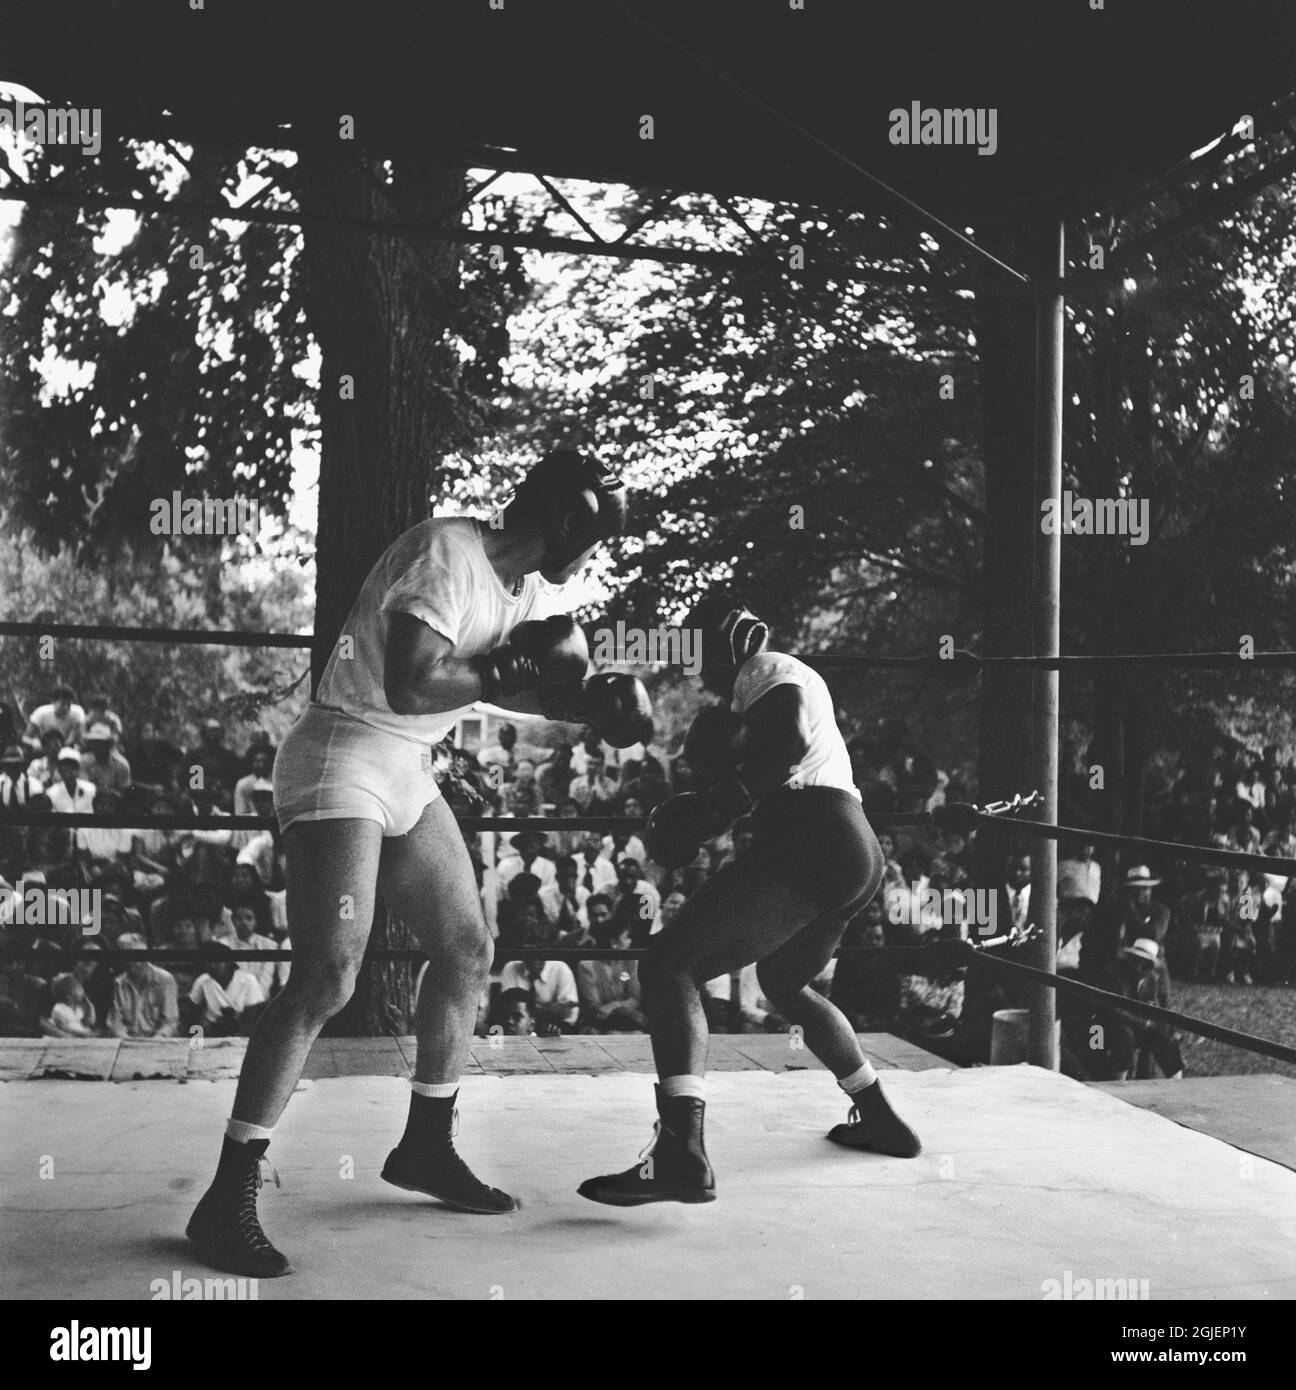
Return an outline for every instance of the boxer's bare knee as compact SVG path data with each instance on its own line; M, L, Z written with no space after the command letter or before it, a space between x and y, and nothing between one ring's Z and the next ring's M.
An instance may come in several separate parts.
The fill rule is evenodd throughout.
M493 944L483 919L466 917L461 920L442 922L435 938L425 945L429 961L427 978L436 980L440 987L466 991L479 991L489 975L493 959Z
M306 1025L322 1026L343 1009L353 996L360 967L360 959L336 958L329 960L295 964L281 997L284 1007L291 1008Z

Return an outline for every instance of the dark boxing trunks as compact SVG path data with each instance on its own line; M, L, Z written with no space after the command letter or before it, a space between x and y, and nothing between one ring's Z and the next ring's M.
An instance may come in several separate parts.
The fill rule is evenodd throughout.
M880 846L858 799L842 789L822 787L782 788L762 798L752 815L753 840L747 859L754 869L769 874L815 904L821 911L853 915L873 897L883 879L884 863Z

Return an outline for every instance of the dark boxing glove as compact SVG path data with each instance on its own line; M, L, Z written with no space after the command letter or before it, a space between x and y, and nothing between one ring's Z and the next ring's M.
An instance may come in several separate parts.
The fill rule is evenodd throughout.
M522 622L510 632L505 643L473 662L482 680L482 700L490 701L547 686L564 686L580 682L589 667L588 645L583 630L569 615L555 615L543 620Z
M599 673L587 681L572 682L562 686L543 686L540 691L540 705L547 718L560 721L587 724L613 748L625 748L641 742L646 744L653 737L652 704L646 689L637 677L623 673Z
M636 676L623 673L600 673L585 683L582 692L583 719L612 747L620 749L639 743L647 744L653 737L653 707L646 688Z
M751 807L751 798L737 777L729 776L704 792L682 792L661 803L649 816L645 836L645 844L649 857L664 868L679 869L691 863L702 845L722 834Z

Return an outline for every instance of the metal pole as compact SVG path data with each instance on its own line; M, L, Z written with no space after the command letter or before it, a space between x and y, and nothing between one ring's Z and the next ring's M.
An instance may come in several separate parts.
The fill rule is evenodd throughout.
M1061 285L1064 272L1065 229L1059 217L1041 228L1037 273L1045 283L1036 289L1035 469L1036 491L1034 564L1035 622L1035 655L1056 656L1060 646L1061 533L1058 527L1046 536L1039 527L1040 505L1047 497L1061 499L1064 300ZM1057 824L1058 804L1059 672L1052 670L1035 673L1034 724L1036 767L1034 783L1043 797L1042 820ZM1034 965L1052 973L1056 966L1057 846L1053 839L1036 840L1032 863L1032 908L1040 931ZM1029 1060L1033 1065L1058 1070L1055 994L1051 988L1036 985L1032 988L1029 1026Z

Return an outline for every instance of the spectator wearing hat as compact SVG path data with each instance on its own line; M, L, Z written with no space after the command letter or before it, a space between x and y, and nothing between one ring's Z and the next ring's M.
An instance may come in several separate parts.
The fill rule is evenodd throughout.
M37 794L41 789L41 784L32 780L26 770L26 756L21 746L14 744L4 748L0 756L0 812L16 810L27 805L30 796Z
M1162 883L1146 865L1135 865L1128 870L1122 884L1122 900L1119 930L1120 944L1126 946L1138 939L1152 939L1158 944L1159 952L1156 967L1159 985L1168 995L1170 984L1169 974L1164 957L1163 950L1170 923L1170 909L1153 897L1153 890Z
M65 814L81 814L93 812L97 789L94 783L81 776L81 755L76 749L69 746L60 750L57 760L57 780L45 790L45 794L49 800L51 810Z
M108 1016L106 1031L112 1036L137 1038L174 1036L180 1023L176 981L171 973L148 961L136 959L129 962L115 981L113 1000ZM123 950L145 950L144 937L126 932L115 943Z
M83 750L81 758L82 776L91 781L101 790L109 789L123 794L132 783L130 763L115 748L115 735L106 721L88 724L83 741Z
M1128 997L1163 1008L1170 1008L1168 975L1164 969L1159 943L1150 936L1136 939L1121 952L1117 967L1123 991ZM1126 1017L1124 1024L1130 1035L1133 1055L1130 1059L1135 1079L1147 1079L1153 1075L1151 1063L1155 1062L1168 1079L1182 1079L1184 1063L1174 1030L1167 1024Z
M55 690L51 702L40 706L31 712L25 732L27 737L39 739L43 746L47 734L58 733L60 747L78 742L85 728L86 714L82 706L76 703L74 691L67 685L60 685Z
M556 881L556 865L548 853L548 837L543 832L526 830L514 835L509 851L501 860L497 867L497 880L501 891L505 889L511 878L521 872L529 872L537 877L542 889L552 886Z

